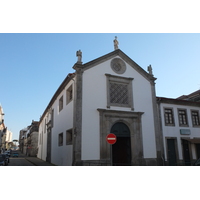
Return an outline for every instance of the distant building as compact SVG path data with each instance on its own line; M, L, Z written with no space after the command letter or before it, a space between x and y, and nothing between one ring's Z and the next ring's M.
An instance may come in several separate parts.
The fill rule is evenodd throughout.
M200 102L200 90L198 90L188 95L183 95L177 98L177 99L181 100L185 100L197 102Z
M39 122L33 120L30 126L27 127L21 130L20 129L19 138L19 147L20 151L28 156L36 157L37 156L38 146L38 132Z
M12 142L12 132L7 129L7 127L5 127L4 120L4 115L2 106L0 106L0 151L4 150L9 148L9 143Z
M27 132L27 139L26 137L27 141L26 142L27 146L27 150L26 154L29 156L36 157L38 152L38 136L39 122L37 121L32 121L32 122Z
M0 125L2 125L4 121L4 115L2 106L0 104Z
M10 131L6 128L5 128L2 135L1 141L2 147L4 150L9 148L9 145L8 145L11 141L12 143L12 132Z
M26 135L28 128L23 128L25 129L20 130L19 135L19 150L23 153L25 153L24 148L26 151L25 138L26 140Z
M5 140L5 136L7 129L4 124L3 122L1 125L0 123L0 153L3 151L4 147Z
M2 146L2 138L5 133L6 129L5 125L4 124L4 115L2 106L0 104L0 152L1 154Z

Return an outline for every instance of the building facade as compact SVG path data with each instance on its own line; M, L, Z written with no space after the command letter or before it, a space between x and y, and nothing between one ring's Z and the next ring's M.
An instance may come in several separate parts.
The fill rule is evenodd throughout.
M30 125L25 128L21 130L20 129L19 138L19 147L20 151L28 156L35 157L37 156L38 150L38 136L39 122L37 121L32 120L32 121L31 125Z
M79 50L77 53L78 60L72 68L76 71L68 75L56 92L45 110L40 120L39 128L38 151L38 158L45 160L57 165L163 165L164 160L163 141L160 132L159 116L157 111L157 107L155 89L155 82L156 78L153 76L151 66L148 67L148 73L123 52L119 49L115 47L114 51L98 58L88 63L82 64L82 54ZM110 133L114 133L117 137L117 142L113 145L107 144L106 137Z
M0 104L0 153L4 152L5 150L10 148L11 147L12 137L12 132L8 130L9 129L5 126L4 119L4 114L2 106Z
M184 100L192 101L196 102L200 102L200 90L198 90L192 93L187 95L183 95L177 98L177 99Z
M1 152L3 147L2 146L2 140L4 135L6 131L6 128L4 122L4 115L2 106L0 106L0 154Z
M25 141L27 137L27 133L26 135L28 128L28 127L25 128L20 130L19 135L19 150L23 153L25 154L26 152L26 141Z
M37 121L32 121L31 125L30 125L26 134L27 134L26 141L26 155L33 157L36 157L37 156L38 146L38 136L39 122Z
M10 148L10 147L9 143L12 142L12 132L10 131L6 128L2 138L2 148L5 150Z
M118 48L117 38L114 39L114 51L89 62L84 64L82 62L82 52L77 50L78 61L73 65L74 72L69 74L61 84L50 101L40 118L38 140L38 150L37 157L41 159L52 163L56 165L65 166L77 165L82 166L140 166L183 165L192 165L196 159L200 157L200 122L199 118L200 106L199 98L200 94L199 90L188 95L184 95L176 99L156 97L155 86L156 79L153 74L151 64L146 71L142 68ZM108 133L114 133L117 138L117 142L111 146L106 140Z
M200 102L196 102L189 100L183 100L179 98L177 99L163 98L157 97L158 108L162 130L164 148L165 164L168 165L192 165L196 159L200 158L200 122L199 118L200 108Z

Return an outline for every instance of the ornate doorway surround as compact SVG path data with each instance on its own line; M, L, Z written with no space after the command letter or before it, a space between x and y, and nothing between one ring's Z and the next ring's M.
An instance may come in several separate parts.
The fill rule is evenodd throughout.
M142 130L142 124L141 117L143 113L144 112L123 111L114 110L100 109L96 109L99 111L100 117L100 157L101 163L105 163L105 165L112 165L112 157L111 150L112 146L111 145L107 143L106 138L107 134L109 134L111 129L113 125L119 122L123 123L128 127L130 131L131 151L131 165L145 165L145 162L143 156L143 151Z

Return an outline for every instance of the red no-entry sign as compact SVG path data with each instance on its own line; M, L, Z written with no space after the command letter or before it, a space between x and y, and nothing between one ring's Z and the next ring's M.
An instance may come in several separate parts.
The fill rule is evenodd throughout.
M115 134L110 133L110 134L107 135L106 139L109 144L115 144L117 140L117 138Z

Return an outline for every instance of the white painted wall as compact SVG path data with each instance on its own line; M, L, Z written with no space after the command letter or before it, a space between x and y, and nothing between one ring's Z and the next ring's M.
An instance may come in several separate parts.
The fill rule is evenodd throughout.
M45 120L47 117L47 115L45 115L44 119L42 121L39 126L38 142L38 152L37 157L41 159L46 161L47 151L46 152L47 146L47 134L45 128Z
M52 150L51 148L52 156L52 163L58 165L71 165L72 163L72 149L73 151L72 145L66 145L66 131L73 128L73 114L74 100L73 100L68 104L66 106L66 92L69 87L73 84L73 93L74 91L74 83L72 79L65 88L60 94L56 100L52 107L54 110L54 125L52 129ZM58 143L58 135L63 132L63 146L59 146ZM59 113L59 100L62 95L63 95L63 101L64 103L63 108Z
M164 141L163 140L164 145L165 159L167 162L167 144L166 137L175 137L177 138L178 152L178 159L182 160L183 159L183 155L181 141L181 137L189 137L191 140L193 137L197 137L200 138L200 128L198 127L193 127L192 122L191 114L191 110L199 110L200 113L200 108L198 107L191 106L185 105L177 105L171 104L161 103L160 107L161 115L161 120L163 133L163 137ZM175 121L175 126L165 126L164 109L165 108L173 108L174 119ZM187 111L188 127L185 127L179 126L178 112L178 108L181 109L186 109ZM180 133L180 129L190 129L191 133L190 135L181 135ZM191 145L192 149L193 160L194 159L196 159L196 154L194 146L195 145Z
M6 136L5 141L8 142L12 142L12 132L8 130L6 132Z
M110 62L113 58L87 70L83 74L83 96L82 127L82 160L98 160L100 157L100 138L99 131L100 133L99 120L99 113L96 108L100 108L107 109L107 98L106 73L119 76L126 77L133 77L133 96L134 106L135 112L144 112L142 119L143 145L144 151L144 158L156 158L155 139L155 134L153 116L152 100L151 87L149 82L141 75L128 64L126 63L127 68L125 73L121 75L117 74L112 70L110 66ZM131 108L121 108L112 106L110 109L117 110L122 110L131 111Z
M66 105L66 92L68 88L72 85L73 85L73 93L74 91L74 82L75 81L71 80L59 95L55 101L52 106L52 109L54 109L54 119L52 131L51 162L54 164L63 166L72 164L72 149L73 151L72 145L66 145L66 131L73 128L73 117L74 97L73 99L70 103ZM38 158L43 159L41 160L46 160L47 152L47 131L44 127L45 121L46 118L46 124L51 118L51 116L45 115L45 116L40 124L39 129L38 148L39 146L38 154ZM58 143L58 135L63 132L63 146L59 146ZM62 95L63 95L63 108L59 113L59 100Z

